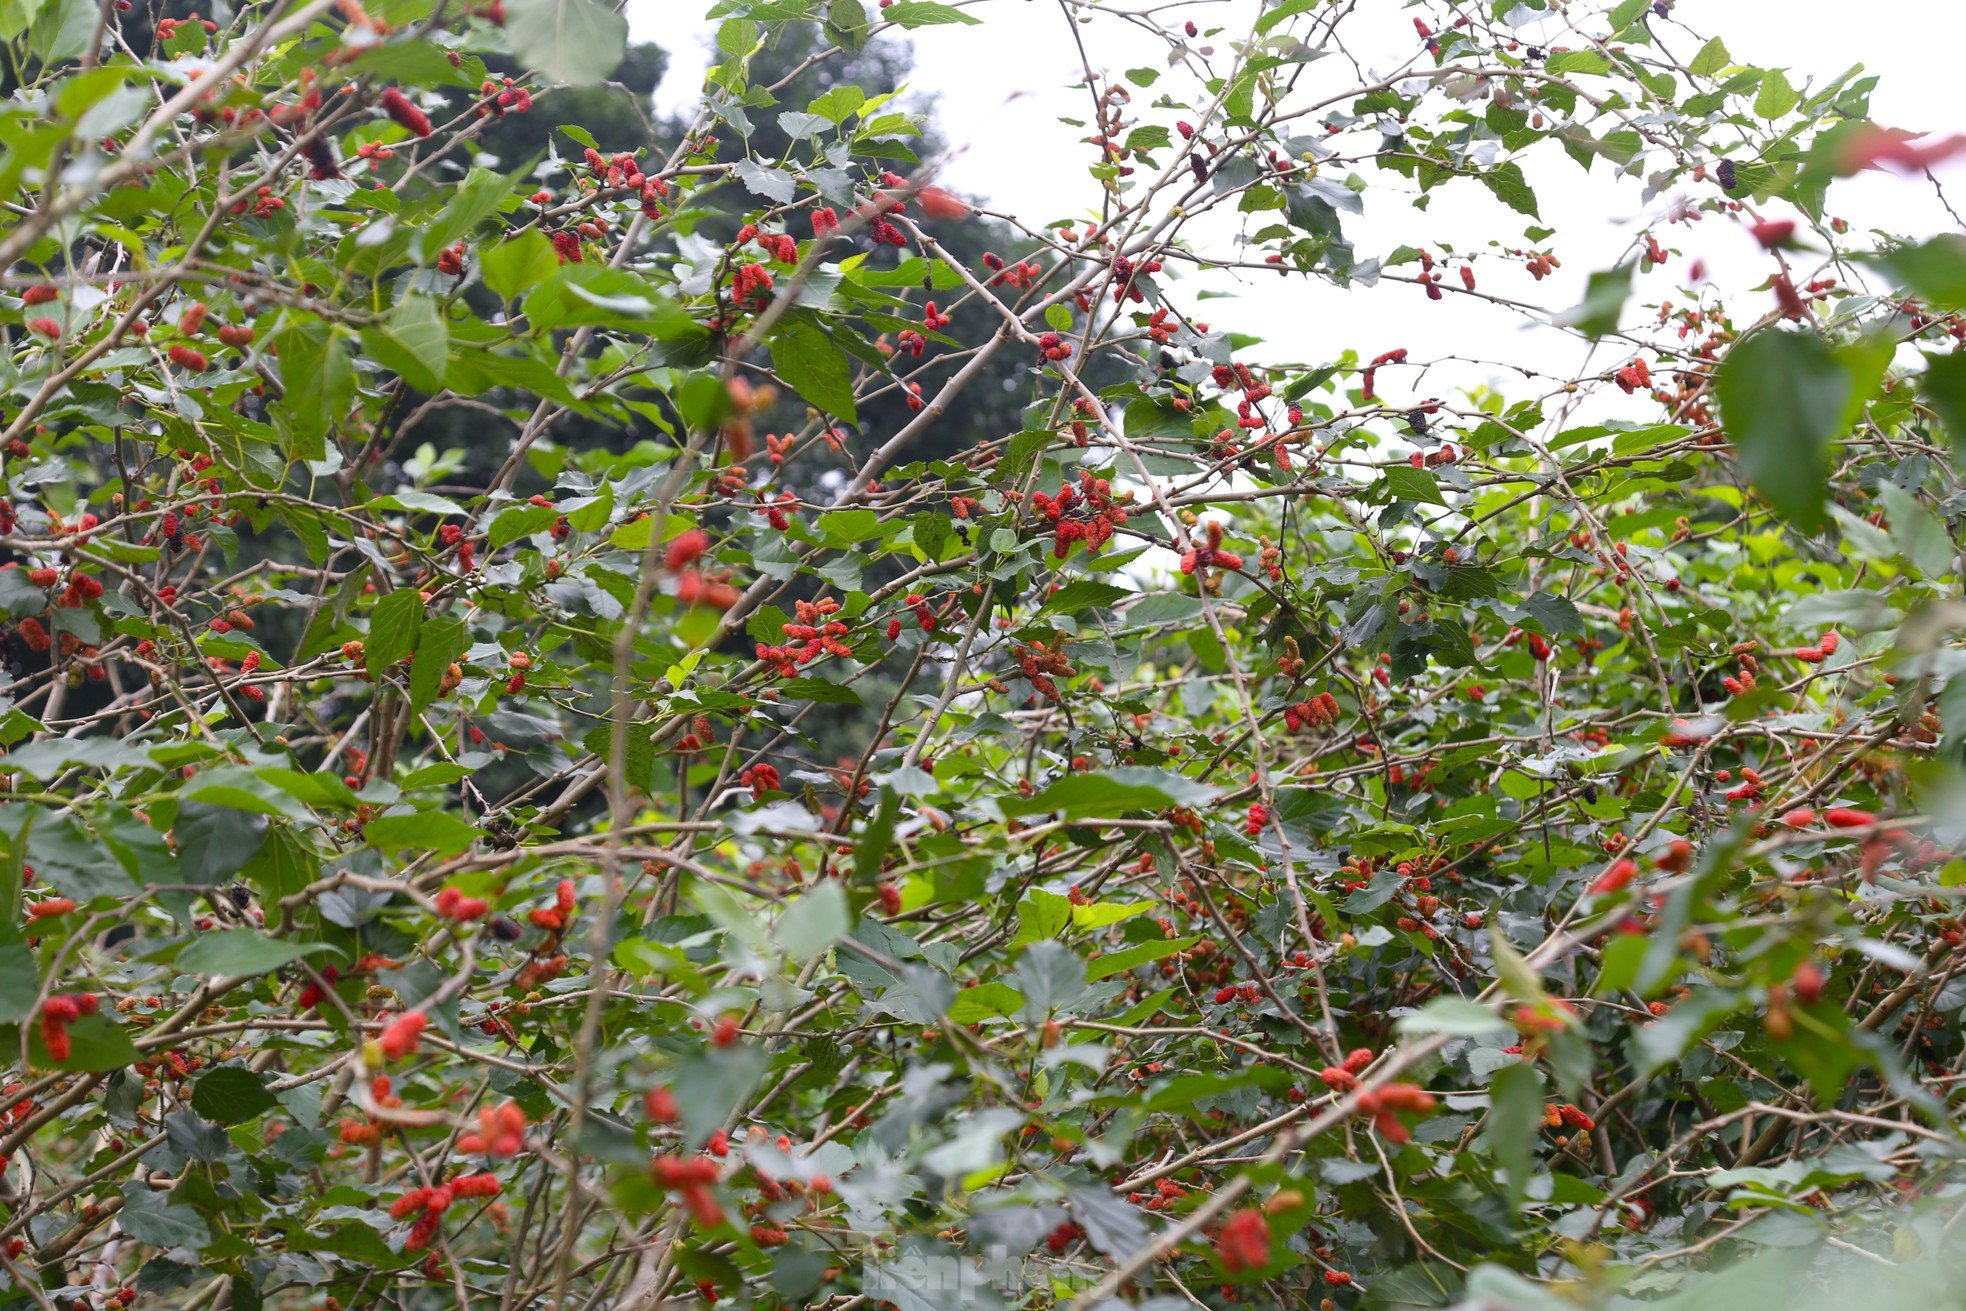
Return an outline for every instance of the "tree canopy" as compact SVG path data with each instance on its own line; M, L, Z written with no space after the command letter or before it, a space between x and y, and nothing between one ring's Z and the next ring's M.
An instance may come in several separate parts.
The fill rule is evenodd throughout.
M1835 201L1859 173L1929 197L1966 142L1874 122L1861 70L1826 81L1747 63L1658 0L1268 0L1237 6L902 0L719 0L700 103L672 123L649 100L666 62L603 0L257 0L200 14L112 0L0 0L0 656L0 1305L46 1311L781 1308L1498 1308L1957 1305L1966 998L1960 446L1966 443L1966 234L1855 229ZM1047 144L1096 187L1089 211L993 214L942 175L950 148L905 86L910 30L1011 23L1082 66L1083 109ZM1335 351L1239 325L1232 290L1261 278L1355 338ZM1646 219L1602 268L1565 268L1555 192ZM1728 293L1705 266L1723 233L1754 252L1760 285ZM1097 40L1116 21L1158 54L1109 69ZM1500 362L1495 322L1528 324L1531 358Z

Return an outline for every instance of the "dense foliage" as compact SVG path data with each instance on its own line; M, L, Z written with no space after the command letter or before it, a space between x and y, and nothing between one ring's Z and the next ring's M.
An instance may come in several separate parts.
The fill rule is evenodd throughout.
M9 82L0 110L0 538L8 679L0 709L0 1281L8 1306L225 1308L1092 1307L1522 1307L1791 1293L1857 1261L1834 1305L1902 1283L1920 1307L1954 1297L1963 1035L1961 484L1951 443L1966 441L1966 236L1853 232L1832 208L1841 180L1871 170L1924 193L1960 147L1870 122L1867 77L1817 83L1744 63L1651 0L1293 0L1138 9L1164 60L1107 71L1090 6L723 0L700 110L664 126L645 96L662 63L601 0L270 0L168 17L115 0L0 0ZM1084 55L1084 114L1051 144L1101 186L1098 212L988 217L938 183L931 125L899 98L899 29L984 20ZM1320 324L1466 321L1455 358L1391 338L1306 360L1304 343L1240 335L1216 293L1232 278L1284 279ZM1585 284L1541 214L1554 188L1654 219ZM1703 277L1701 251L1731 232L1767 280L1730 298ZM1495 317L1539 325L1504 369ZM1384 240L1386 214L1433 236Z

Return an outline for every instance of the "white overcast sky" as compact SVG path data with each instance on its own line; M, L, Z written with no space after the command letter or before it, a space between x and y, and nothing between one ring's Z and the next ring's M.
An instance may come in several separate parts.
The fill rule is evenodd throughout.
M1060 116L1084 118L1087 102L1069 29L1054 0L989 0L973 9L983 25L930 27L910 34L917 62L912 91L934 96L936 119L955 154L941 166L941 179L953 189L1034 224L1083 217L1098 202L1081 130L1058 125ZM1965 0L1677 0L1668 47L1684 61L1709 34L1723 37L1736 62L1787 68L1798 86L1825 81L1857 63L1881 79L1872 102L1877 121L1919 132L1966 132L1960 61L1966 46ZM1239 302L1205 307L1217 323L1268 338L1263 358L1319 360L1348 347L1367 353L1402 344L1429 356L1477 361L1459 369L1497 377L1501 363L1533 360L1557 372L1597 370L1617 361L1584 360L1581 346L1546 331L1524 331L1514 315L1461 298L1451 306L1429 304L1413 287L1349 294L1300 280L1261 276L1236 286ZM1576 302L1587 273L1612 263L1638 230L1665 212L1671 197L1645 202L1636 183L1613 184L1601 163L1588 178L1550 145L1529 170L1564 267L1556 277L1536 285L1518 268L1478 261L1483 285L1557 308ZM1427 246L1450 240L1477 250L1491 237L1523 245L1526 220L1502 208L1472 181L1451 183L1423 216L1403 204L1404 181L1368 168L1367 213L1344 220L1362 257L1404 242ZM1830 208L1856 225L1927 235L1953 226L1926 182L1872 173L1836 186ZM672 111L692 102L706 62L701 0L631 0L628 11L637 37L665 45L673 63L657 100ZM1679 276L1694 256L1704 260L1731 301L1767 276L1768 264L1739 227L1712 222L1657 230L1664 243L1683 252L1668 271ZM1102 16L1080 27L1094 69L1117 76L1130 67L1166 65L1166 46L1116 18ZM1434 6L1362 0L1357 24L1386 39L1382 50L1353 49L1369 68L1387 68L1412 53L1414 15L1437 17ZM1165 22L1192 17L1203 27L1245 32L1253 0L1114 0L1112 8L1154 8ZM1132 102L1142 121L1170 123L1174 115L1147 107L1170 79ZM1957 203L1966 203L1966 160L1957 160L1942 173ZM1234 248L1232 227L1200 234L1220 252ZM1663 283L1641 282L1641 298L1673 294ZM1349 77L1351 68L1332 58L1328 78Z

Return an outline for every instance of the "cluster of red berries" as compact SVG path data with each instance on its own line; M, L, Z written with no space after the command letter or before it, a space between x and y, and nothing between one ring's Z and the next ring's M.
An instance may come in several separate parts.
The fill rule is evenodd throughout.
M39 1023L43 1042L51 1059L57 1063L68 1061L72 1051L69 1027L82 1017L98 1014L99 1000L94 993L60 993L48 997L41 1007Z
M388 87L381 93L380 102L385 113L414 137L425 138L431 134L432 126L429 116L396 87Z
M1636 862L1627 857L1621 857L1610 864L1592 883L1589 890L1592 896L1611 895L1621 890L1635 878L1639 871Z
M1039 336L1037 343L1040 353L1045 360L1056 362L1069 358L1073 353L1073 346L1056 331L1047 331Z
M422 1011L413 1011L404 1014L385 1026L378 1040L378 1047L385 1059L396 1060L415 1053L419 1049L422 1034L429 1022L427 1017Z
M491 1198L500 1195L500 1182L494 1175L484 1173L457 1177L445 1184L421 1187L404 1194L389 1208L392 1218L402 1220L417 1217L404 1243L404 1251L423 1251L435 1240L441 1226L442 1216L455 1200L467 1198Z
M1361 373L1362 393L1362 401L1370 403L1376 400L1375 384L1377 370L1385 365L1405 362L1408 355L1407 348L1397 348L1383 353L1372 360Z
M1044 698L1056 702L1060 697L1054 678L1071 676L1074 672L1061 647L1055 649L1040 641L1032 641L1026 646L1013 649L1013 656L1027 680L1038 694Z
M1458 460L1458 450L1450 443L1443 443L1439 447L1427 452L1415 451L1409 457L1409 465L1414 468L1431 468L1447 464L1455 464ZM1448 547L1443 552L1444 556L1454 553L1456 548ZM1413 412L1413 414L1422 415L1428 412L1425 408ZM1455 562L1450 558L1449 563Z
M1064 483L1055 497L1039 491L1032 494L1031 503L1052 527L1054 558L1065 559L1073 542L1084 542L1089 554L1096 554L1113 536L1117 527L1127 523L1127 506L1131 501L1131 492L1115 499L1109 480L1097 477L1088 469L1081 468L1079 485Z
M338 967L330 965L321 968L302 987L296 995L294 1004L296 1012L303 1013L311 1011L327 998L329 991L340 979L341 973Z
M1878 823L1877 817L1869 812L1845 808L1829 808L1819 813L1811 808L1803 807L1788 811L1779 817L1779 822L1790 829L1812 828L1820 823L1836 829L1857 829L1870 827Z
M1416 252L1423 268L1419 280L1428 298L1434 302L1444 299L1440 284L1442 273L1434 268L1434 258L1428 250L1421 248ZM1471 271L1463 268L1463 280L1469 290L1473 290L1473 279Z
M1555 649L1550 642L1540 634L1512 628L1504 641L1504 645L1514 645L1519 641L1523 642L1528 648L1534 660L1540 663L1549 661Z
M438 540L441 546L455 550L459 569L466 573L472 572L475 567L475 544L467 539L463 527L456 524L446 524L439 527Z
M1566 1126L1587 1131L1596 1128L1596 1121L1580 1108L1570 1103L1552 1103L1545 1106L1543 1117L1545 1127L1552 1130L1560 1129Z
M660 1156L650 1163L654 1180L660 1187L680 1197L696 1224L705 1228L711 1228L721 1224L726 1217L711 1188L719 1176L720 1170L715 1160L706 1156L687 1158L675 1156Z
M1215 1251L1218 1260L1227 1274L1236 1275L1268 1266L1271 1255L1271 1228L1267 1218L1259 1209L1241 1209L1224 1222L1215 1239Z
M987 252L982 257L983 265L994 273L988 285L993 286L1008 285L1018 290L1025 290L1043 273L1043 267L1036 263L1021 261L1015 264L1007 264L1000 256Z
M1797 648L1792 653L1794 658L1805 663L1819 664L1837 651L1840 645L1840 635L1833 630L1824 632L1815 646Z
M925 596L919 593L908 593L904 601L911 609L919 628L926 633L936 631L938 621ZM889 640L896 640L902 629L902 621L897 617L890 620L887 626L886 634Z
M732 281L732 301L741 307L760 308L770 297L775 282L770 271L760 264L742 265L736 269Z
M480 86L480 94L483 98L473 112L479 117L501 117L507 113L527 113L532 107L532 98L528 89L509 76L499 81L488 79Z
M1730 801L1753 801L1760 797L1765 786L1764 781L1755 769L1743 766L1740 771L1743 782L1725 793L1726 799ZM1728 781L1727 777L1715 776L1723 781Z
M437 912L443 918L460 924L481 918L490 911L490 904L486 899L466 896L454 886L445 886L435 897L434 902Z
M1378 1088L1369 1088L1359 1094L1356 1105L1358 1113L1371 1117L1375 1130L1388 1141L1397 1145L1410 1141L1411 1132L1397 1116L1401 1112L1423 1115L1432 1111L1437 1105L1436 1098L1417 1085L1406 1083L1391 1083Z
M1243 563L1241 556L1220 548L1224 533L1223 524L1218 520L1209 520L1205 526L1205 546L1187 548L1180 559L1180 571L1184 574L1205 574L1211 568L1232 571L1241 570Z
M527 1120L523 1111L513 1102L507 1101L495 1107L486 1107L479 1111L479 1129L459 1135L456 1146L459 1153L467 1155L486 1155L501 1158L514 1156L523 1150Z
M1552 254L1531 252L1513 248L1508 253L1525 261L1525 267L1535 281L1541 281L1556 269L1561 267L1561 260Z
M77 909L78 903L71 898L56 897L45 899L34 903L28 907L28 917L31 922L67 914Z
M746 223L739 231L733 243L733 249L753 241L777 262L788 265L795 265L798 261L797 242L789 234L764 232L757 225Z
M782 629L793 644L774 646L758 643L755 650L756 658L774 666L783 677L795 677L799 665L809 664L823 654L830 654L843 659L853 659L853 650L840 639L851 631L849 624L828 618L841 610L838 600L823 597L815 602L801 600L795 603L795 621L782 625Z
M1759 669L1758 661L1753 653L1758 643L1751 640L1734 645L1731 652L1739 658L1739 667L1736 675L1724 676L1721 683L1730 696L1738 697L1756 689Z
M759 763L743 770L740 775L740 783L752 792L754 800L761 798L764 793L781 790L782 786L779 770L767 763Z
M1138 265L1124 255L1115 257L1112 264L1113 298L1116 303L1122 303L1129 299L1143 304L1145 300L1145 289L1139 285L1137 279L1142 275L1148 275L1160 272L1163 266L1160 260L1151 260Z
M1188 1196L1188 1190L1168 1179L1157 1180L1152 1194L1140 1191L1128 1192L1127 1199L1131 1204L1142 1205L1149 1211L1164 1211Z
M1652 377L1646 361L1641 357L1637 357L1629 364L1616 370L1613 376L1614 380L1623 392L1630 394L1643 390L1649 390L1652 384Z
M1046 1249L1054 1256L1061 1255L1069 1249L1071 1245L1085 1236L1085 1230L1078 1222L1068 1219L1057 1225L1046 1238Z
M62 594L55 603L58 608L75 609L84 607L88 602L102 596L105 587L99 580L89 575L77 572L71 574ZM27 576L30 582L37 587L46 589L55 586L60 580L60 573L54 568L39 568L28 571Z
M1348 1092L1357 1087L1358 1076L1373 1063L1377 1054L1370 1048L1357 1048L1348 1053L1340 1065L1327 1066L1319 1071L1319 1077L1328 1089L1339 1092Z
M693 719L690 732L679 738L674 748L676 752L683 754L693 753L715 743L714 724L710 717L699 715Z
M553 934L563 933L573 917L577 905L576 888L571 879L561 879L556 886L554 904L549 907L537 907L528 912L528 919L533 925Z
M1319 727L1336 721L1340 715L1340 707L1335 697L1328 691L1305 701L1286 706L1283 712L1283 718L1288 729L1294 732L1307 727Z

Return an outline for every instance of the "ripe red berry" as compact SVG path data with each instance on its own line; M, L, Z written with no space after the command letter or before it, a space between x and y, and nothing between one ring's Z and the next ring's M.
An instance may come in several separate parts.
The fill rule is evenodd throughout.
M381 97L382 107L391 118L417 138L429 137L433 125L427 114L413 103L397 88L391 87L384 90Z

